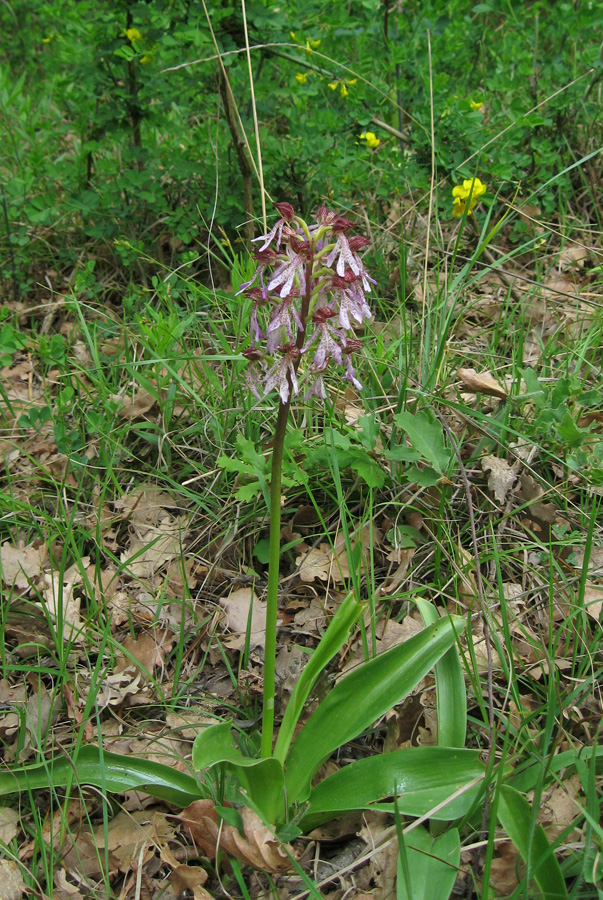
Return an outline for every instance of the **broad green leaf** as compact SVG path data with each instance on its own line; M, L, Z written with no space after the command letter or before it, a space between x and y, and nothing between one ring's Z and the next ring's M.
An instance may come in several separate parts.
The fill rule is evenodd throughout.
M541 825L533 826L530 805L523 795L508 785L502 785L498 805L498 816L500 823L528 866L529 877L535 881L539 889L542 900L562 900L568 896L563 873Z
M467 701L464 676L457 648L453 646L443 656L434 668L436 683L437 737L438 745L449 747L464 747L466 738L467 712ZM414 600L426 626L439 620L436 608L424 598L415 597Z
M275 745L274 756L284 763L297 724L308 696L320 674L350 636L350 630L358 620L366 604L357 601L353 593L349 593L341 604L332 619L318 645L303 670L289 699Z
M397 796L397 806L401 815L416 816L425 815L461 789L467 788L434 815L433 819L450 820L465 816L482 793L486 768L480 757L479 751L429 746L403 749L359 760L345 766L315 786L310 793L309 804L300 826L307 831L350 810L374 808L375 803L385 797Z
M394 647L355 669L333 688L327 697L310 717L292 746L285 765L288 802L304 800L308 797L313 774L334 750L356 737L405 697L433 667L456 640L455 627L460 630L465 626L461 617L451 617L439 621L403 643Z
M394 416L395 424L401 428L407 435L412 445L431 466L441 475L447 467L450 461L450 451L445 447L442 426L437 420L433 420L424 410L413 414L407 411L403 411Z
M231 728L232 720L226 720L225 722L209 726L198 734L193 744L192 759L195 770L201 771L223 763L227 770L234 774L243 788L248 792L254 804L263 814L268 821L274 823L280 813L284 813L284 778L282 765L276 758L266 758L260 759L244 756L234 743Z
M113 793L123 793L130 790L139 790L184 808L194 801L208 796L207 789L193 777L162 764L142 759L102 751L96 746L84 746L70 758L63 755L58 755L41 764L16 768L0 772L0 795L32 790L81 785L93 785Z
M306 831L322 823L353 809L372 809L412 816L430 815L431 819L448 821L466 815L482 795L485 769L477 751L461 750L453 748L426 747L422 748L409 748L359 760L346 766L316 786L311 792L308 807L300 824ZM381 798L393 796L395 791L398 795L395 802L379 802ZM430 814L442 804L441 808Z
M407 892L404 879L401 875L400 858L398 862L397 891L397 900L447 900L451 893L455 883L460 862L460 837L457 828L452 828L437 837L432 837L426 829L420 826L411 831L405 841L405 845L411 882L411 894Z

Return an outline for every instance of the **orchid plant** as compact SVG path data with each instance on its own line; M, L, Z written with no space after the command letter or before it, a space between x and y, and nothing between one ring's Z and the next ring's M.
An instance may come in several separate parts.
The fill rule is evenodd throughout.
M360 252L370 244L365 236L354 232L354 223L324 206L317 211L315 222L308 224L289 203L276 203L279 218L269 232L255 239L255 272L237 291L252 301L250 315L250 347L242 352L249 363L245 378L250 391L260 400L277 391L278 405L272 450L270 494L270 529L262 724L258 758L246 757L233 740L230 721L207 727L195 740L192 763L199 771L228 773L243 794L230 793L230 799L242 797L272 825L297 820L303 829L350 807L359 808L388 794L401 777L400 765L409 774L407 758L386 753L359 792L350 789L362 775L355 765L347 768L341 781L326 779L318 793L310 788L313 774L335 749L358 735L403 698L444 655L449 659L447 674L456 682L454 704L444 713L462 725L441 728L450 745L461 748L464 742L464 687L454 644L460 619L440 619L428 603L421 607L427 628L418 636L371 660L337 685L294 737L306 701L317 678L348 639L366 605L351 591L338 609L300 677L288 703L274 744L275 673L280 553L281 477L285 439L293 397L326 399L325 377L329 368L341 368L343 380L362 390L353 359L362 346L353 330L373 316L367 298L376 283L366 269ZM475 755L468 755L461 762L474 779L477 774Z
M257 267L251 279L238 290L253 301L250 319L251 347L243 352L250 364L246 374L247 385L257 398L276 389L280 398L272 455L269 562L263 718L261 752L265 758L271 755L274 718L275 667L280 545L281 477L284 442L292 397L300 392L300 382L307 385L305 396L326 399L324 376L330 363L345 367L344 379L361 389L351 356L362 346L354 337L353 323L359 325L372 315L366 296L375 282L367 273L359 253L369 242L365 236L351 234L353 222L324 207L319 208L314 224L308 225L289 203L277 203L276 208L280 217L269 233L255 240L261 245L255 252Z

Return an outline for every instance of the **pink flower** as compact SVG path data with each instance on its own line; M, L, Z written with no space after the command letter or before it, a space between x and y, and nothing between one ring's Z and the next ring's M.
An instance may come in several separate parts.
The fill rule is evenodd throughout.
M364 319L372 317L372 313L364 295L359 279L355 278L349 271L344 277L335 274L332 279L331 285L334 295L339 298L339 324L347 330L351 330L350 315L360 324Z
M267 374L264 381L264 390L266 394L276 388L280 395L281 401L284 405L289 399L290 388L289 379L294 394L298 394L299 390L294 363L299 359L300 352L292 342L281 347L280 352L284 354L282 361L274 364Z
M285 236L288 231L294 234L293 229L288 228L289 223L293 220L295 213L294 209L289 203L284 202L275 204L277 211L281 213L281 217L268 234L252 239L256 242L264 240L264 244L259 248L261 252L266 249L276 237L276 249L280 249L280 244L283 237L283 231L285 228Z
M319 337L319 343L314 356L313 365L315 370L322 370L331 357L339 364L342 364L342 349L340 340L345 347L346 339L343 333L334 329L329 320L338 314L332 307L324 307L315 311L312 321L317 327L314 335L305 345L302 349L304 353Z
M269 354L273 354L281 342L286 336L289 341L292 339L292 318L300 331L304 330L298 311L295 305L295 299L293 294L281 302L274 312L267 329L267 337L268 337L266 349Z
M266 267L274 264L277 258L276 252L271 248L265 249L255 249L254 254L254 258L258 261L258 265L251 279L241 285L235 296L238 296L242 293L250 288L259 276L262 290L267 291L263 279L263 274Z
M292 250L288 245L287 250L287 257L278 267L273 274L268 285L268 290L272 291L276 288L282 285L279 296L283 298L289 295L293 289L294 283L297 279L297 286L300 294L304 293L306 285L305 272L307 253L307 244L303 244L298 251Z
M344 233L341 232L337 234L337 239L335 245L325 261L326 265L330 267L337 257L337 263L336 268L337 274L343 277L345 273L345 267L347 264L355 275L360 275L360 267L357 261L358 257L350 248L349 243Z

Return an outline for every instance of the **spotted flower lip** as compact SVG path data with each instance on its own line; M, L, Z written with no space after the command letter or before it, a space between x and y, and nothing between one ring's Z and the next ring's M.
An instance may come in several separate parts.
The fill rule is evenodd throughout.
M308 223L297 214L292 204L284 202L275 204L279 217L268 233L254 240L261 244L255 251L256 269L253 275L238 291L252 301L250 316L250 346L243 354L249 363L245 376L249 389L259 399L276 390L282 404L288 404L299 392L301 382L305 385L305 398L313 397L323 401L328 397L325 380L332 366L342 366L342 378L357 389L361 388L352 357L362 346L353 331L373 316L366 296L375 282L368 274L360 254L369 244L367 236L354 233L355 225L350 219L322 205L319 209L314 222Z

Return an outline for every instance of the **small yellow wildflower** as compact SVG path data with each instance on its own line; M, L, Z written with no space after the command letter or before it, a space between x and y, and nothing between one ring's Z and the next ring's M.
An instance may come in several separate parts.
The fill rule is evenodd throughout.
M295 76L296 81L301 85L305 84L310 73L297 73Z
M340 91L342 98L346 99L349 94L348 88L346 86L343 82L340 85Z
M298 42L298 39L296 35L293 31L290 31L290 36L291 38L294 42Z
M314 40L306 39L306 45L305 50L308 55L312 54L313 50L319 48L321 41L319 40Z
M374 149L380 145L380 140L375 133L371 132L360 133L360 139L366 141L366 146L370 149Z
M135 41L142 41L142 36L140 32L137 28L130 28L125 30L121 33L132 43Z
M479 178L464 180L462 185L455 186L452 191L453 199L453 216L459 218L463 216L466 210L468 216L472 214L479 198L486 192L487 188L485 184L481 182Z
M328 85L328 87L333 91L337 90L338 82L336 81L333 82L329 82Z
M470 103L470 104L472 111L480 111L484 105L483 101L475 101L471 98Z
M47 44L51 43L54 39L55 38L55 34L53 33L48 36L49 37L43 38L42 39L42 43Z
M357 82L357 78L352 78L354 79L346 79L346 84L352 86L356 84Z
M151 54L145 53L140 59L140 64L143 65L148 65L151 63L153 58Z

